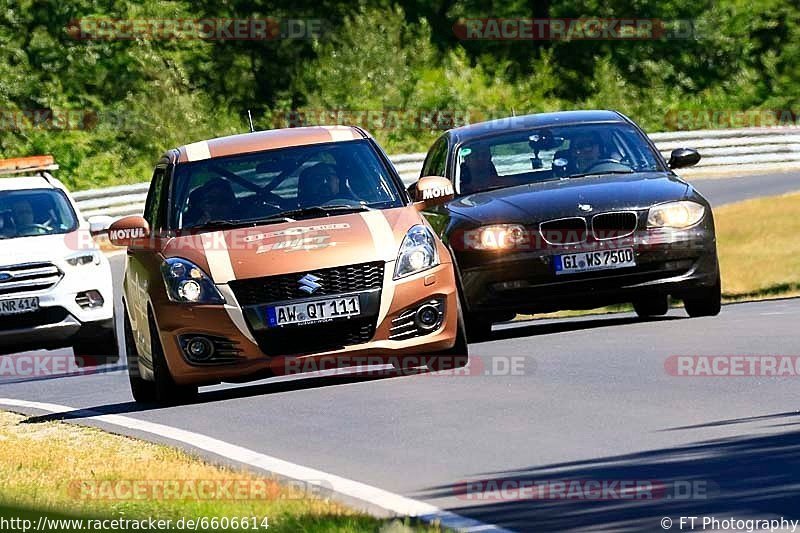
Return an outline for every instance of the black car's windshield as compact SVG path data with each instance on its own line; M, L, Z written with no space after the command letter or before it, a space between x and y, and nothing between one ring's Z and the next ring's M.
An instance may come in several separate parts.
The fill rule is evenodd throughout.
M457 190L462 194L553 179L565 179L597 175L664 170L658 157L638 130L626 123L599 123L535 129L521 132L503 133L466 143L460 147L457 155L456 176Z
M78 225L76 215L64 193L54 189L32 189L26 190L0 191L0 239L5 239L67 233L76 229Z
M169 224L176 229L200 229L265 224L297 219L335 215L372 209L385 209L404 205L402 198L386 167L370 143L364 140L293 147L207 160L177 166L173 182L173 208Z

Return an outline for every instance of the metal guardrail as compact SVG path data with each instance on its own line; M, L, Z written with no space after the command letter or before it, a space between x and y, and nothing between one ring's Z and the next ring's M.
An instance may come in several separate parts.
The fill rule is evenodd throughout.
M698 149L703 157L698 166L681 170L681 174L689 179L693 176L721 174L736 172L768 171L780 169L800 168L800 128L749 128L733 130L706 130L656 133L649 135L666 159L671 151L677 148L686 147ZM120 216L142 213L149 183L138 184L75 192L73 195L85 216L103 215ZM404 181L409 184L419 177L425 153L391 155L391 160Z

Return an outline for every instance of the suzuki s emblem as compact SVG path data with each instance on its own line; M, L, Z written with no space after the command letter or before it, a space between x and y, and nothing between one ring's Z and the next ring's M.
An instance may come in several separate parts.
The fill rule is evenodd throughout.
M298 280L299 288L302 291L308 294L312 294L322 287L318 282L322 279L312 274L307 274Z
M15 276L11 273L7 272L0 272L0 282L5 282L13 279L14 277Z
M583 204L579 203L578 206L579 210L583 211L584 212L588 212L592 211L593 207L589 204Z

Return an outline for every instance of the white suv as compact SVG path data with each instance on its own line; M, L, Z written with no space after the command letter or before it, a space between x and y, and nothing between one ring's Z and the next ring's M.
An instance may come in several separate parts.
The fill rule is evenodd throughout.
M73 348L76 363L80 366L115 362L119 359L114 320L114 304L111 269L108 261L95 244L89 231L89 223L83 218L68 191L48 171L58 168L50 155L0 160L0 354L36 349Z

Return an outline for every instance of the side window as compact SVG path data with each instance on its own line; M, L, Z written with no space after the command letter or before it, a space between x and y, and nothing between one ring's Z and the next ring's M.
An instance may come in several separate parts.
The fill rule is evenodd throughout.
M155 169L146 201L145 205L144 216L152 229L158 229L161 225L159 218L159 210L164 201L166 168L159 167Z
M447 156L447 141L446 137L442 136L434 143L428 154L423 165L420 177L427 176L440 176L445 177L445 173Z

